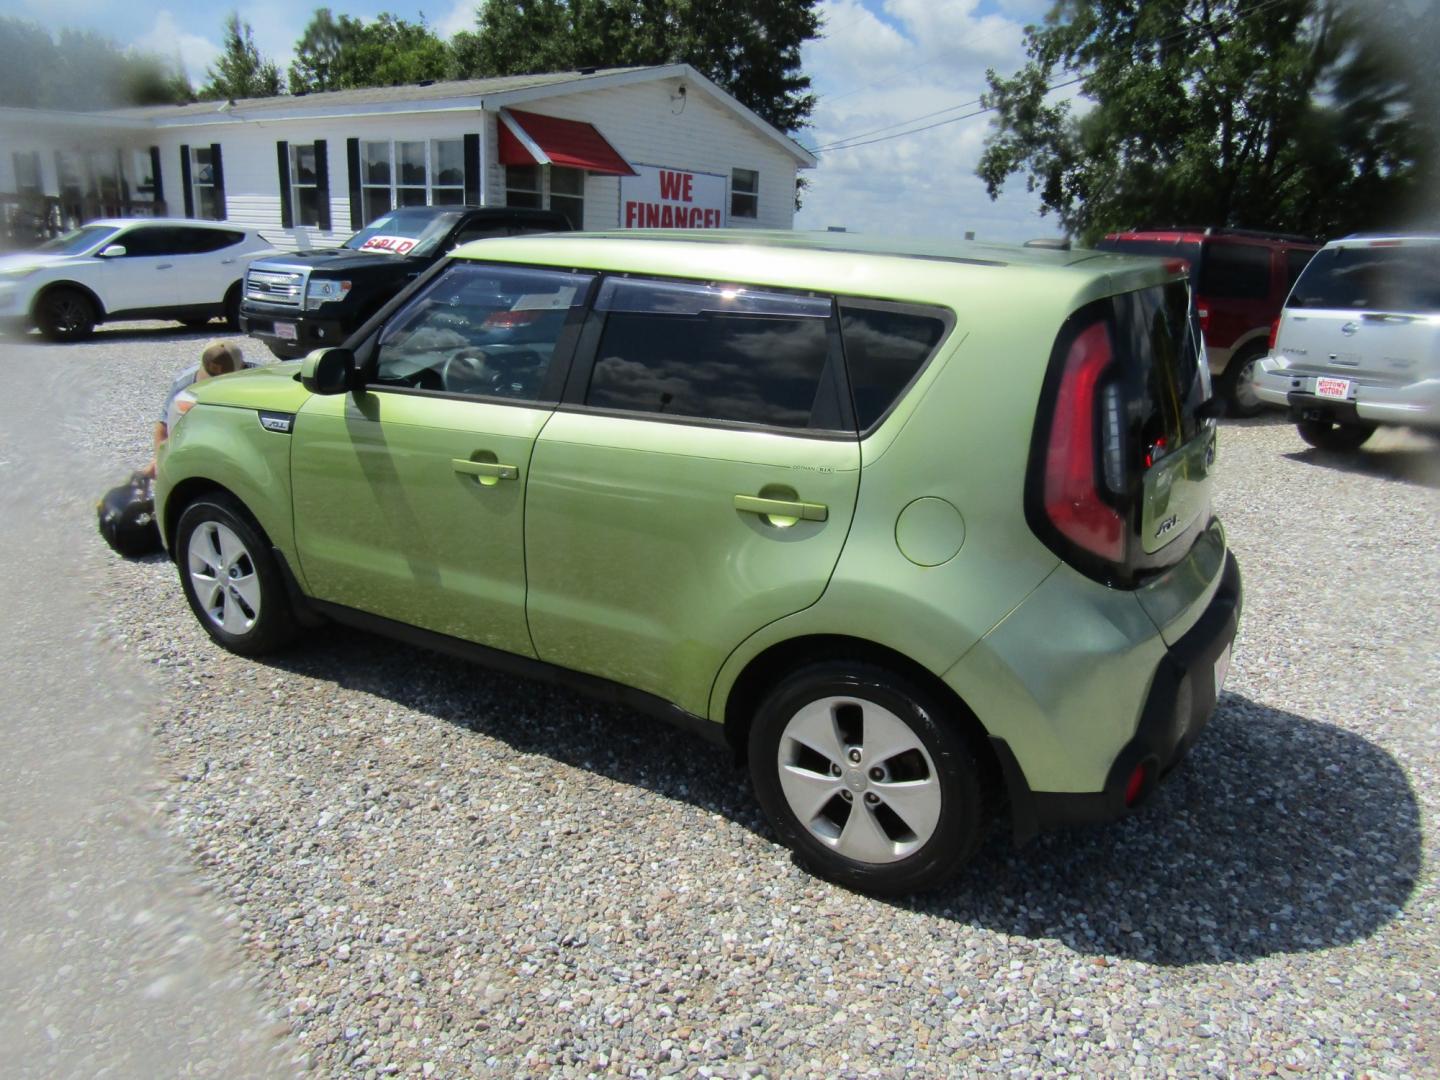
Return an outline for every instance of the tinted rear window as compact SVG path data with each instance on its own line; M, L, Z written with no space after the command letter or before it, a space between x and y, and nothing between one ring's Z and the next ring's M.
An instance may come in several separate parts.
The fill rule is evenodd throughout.
M796 428L839 429L842 420L837 382L828 360L830 300L742 288L668 282L608 279L602 287L595 309L607 313L585 402L593 407Z
M1213 243L1206 248L1202 262L1197 289L1198 294L1207 298L1246 299L1259 300L1266 299L1270 293L1270 249L1266 247L1228 243Z
M840 309L842 334L858 425L861 431L867 430L880 420L916 376L945 333L947 324L942 317L878 306L864 306L841 300Z
M1288 308L1308 308L1440 313L1440 244L1379 247L1341 247L1324 249L1315 255L1298 281L1287 302Z
M1125 351L1136 360L1130 377L1135 380L1129 399L1140 403L1137 414L1145 454L1156 461L1189 440L1199 427L1195 411L1206 395L1187 290L1178 282L1124 294L1117 298L1117 328Z

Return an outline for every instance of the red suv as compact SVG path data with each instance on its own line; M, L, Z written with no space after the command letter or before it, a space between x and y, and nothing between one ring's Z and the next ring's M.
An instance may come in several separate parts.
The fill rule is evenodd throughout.
M1207 347L1208 364L1231 416L1254 416L1266 407L1253 390L1254 364L1269 352L1272 330L1292 286L1320 245L1306 237L1250 230L1177 226L1168 228L1133 230L1108 234L1096 246L1098 250L1184 259L1189 264L1191 287Z

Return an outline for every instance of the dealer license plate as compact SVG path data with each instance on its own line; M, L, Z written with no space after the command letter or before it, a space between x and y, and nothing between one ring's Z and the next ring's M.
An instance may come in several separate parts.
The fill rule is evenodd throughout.
M1344 400L1348 399L1352 381L1344 379L1320 377L1316 379L1315 393L1317 397Z
M285 322L275 322L274 329L275 336L283 340L294 341L298 339L297 325Z
M1214 663L1214 673L1215 695L1218 700L1230 665L1231 655L1231 647L1227 645L1223 652Z

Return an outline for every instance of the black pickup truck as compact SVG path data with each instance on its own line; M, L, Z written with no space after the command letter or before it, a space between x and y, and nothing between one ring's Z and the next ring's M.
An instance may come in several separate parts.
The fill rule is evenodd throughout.
M248 268L240 310L240 329L265 343L278 358L296 358L320 347L339 344L411 281L457 245L484 238L571 230L568 220L559 212L517 208L457 206L418 206L392 210L350 238L342 247L289 253L257 260Z

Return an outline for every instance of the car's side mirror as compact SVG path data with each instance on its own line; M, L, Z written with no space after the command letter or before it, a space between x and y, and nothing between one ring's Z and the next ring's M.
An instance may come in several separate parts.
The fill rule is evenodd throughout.
M110 244L104 248L99 252L99 256L103 258L116 258L125 256L127 253L127 248L121 244Z
M317 395L334 395L348 392L357 382L358 371L354 355L349 349L337 347L313 350L302 361L300 380L305 389Z

